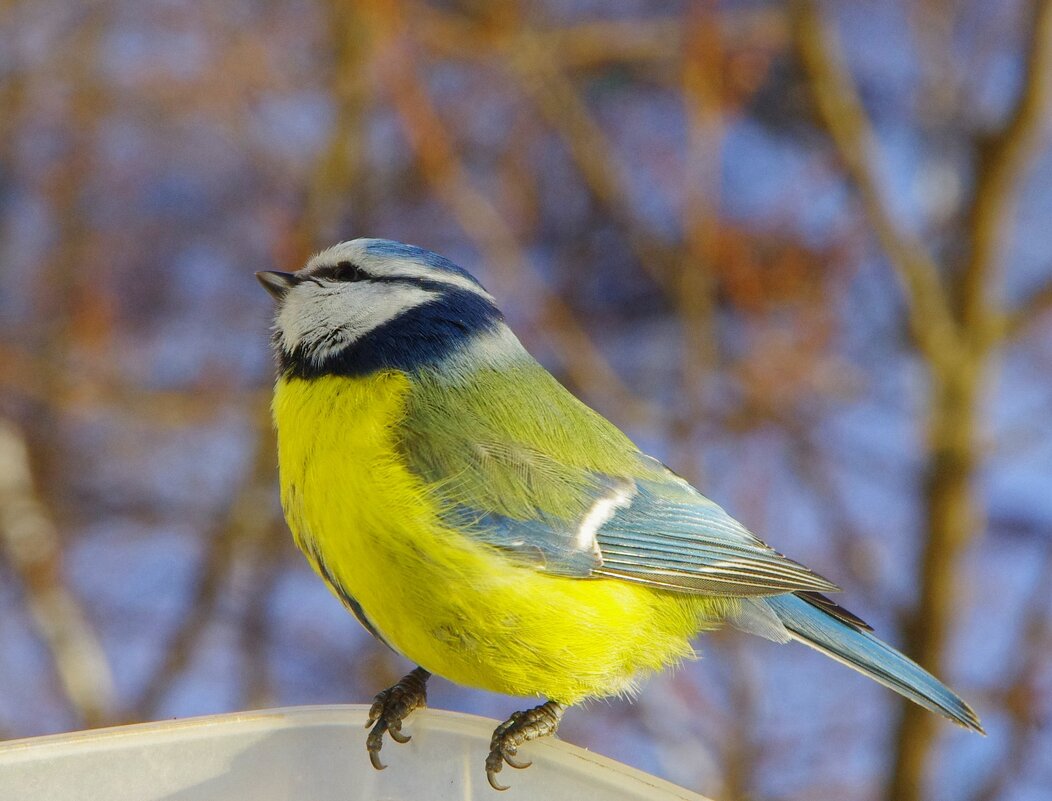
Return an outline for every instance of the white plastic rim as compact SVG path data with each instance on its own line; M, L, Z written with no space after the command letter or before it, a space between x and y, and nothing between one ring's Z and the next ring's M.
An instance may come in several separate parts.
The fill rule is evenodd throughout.
M706 801L702 797L650 775L559 740L541 740L524 746L520 754L534 763L528 770L504 769L499 778L511 788L502 794L488 786L483 765L495 721L447 711L420 710L407 720L404 731L413 737L405 746L386 740L382 754L387 770L373 770L365 750L366 705L285 708L116 727L0 743L0 798L4 801L306 801L514 801L518 799L566 799L586 801Z

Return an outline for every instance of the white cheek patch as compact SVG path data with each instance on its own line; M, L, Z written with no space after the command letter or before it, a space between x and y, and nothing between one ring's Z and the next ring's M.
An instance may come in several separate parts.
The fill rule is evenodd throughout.
M410 285L363 282L326 287L307 281L293 287L285 297L276 319L281 349L288 354L298 349L314 364L319 364L382 325L438 297L438 293Z

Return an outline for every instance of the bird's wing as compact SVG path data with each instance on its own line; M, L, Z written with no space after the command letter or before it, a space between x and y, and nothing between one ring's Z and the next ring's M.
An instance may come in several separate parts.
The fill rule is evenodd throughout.
M801 591L837 591L835 585L772 549L753 535L719 506L696 491L688 483L648 457L640 457L651 463L647 477L636 478L632 493L597 530L595 538L602 560L592 573L709 595L749 596Z
M416 382L404 417L399 424L400 446L411 469L423 479L434 496L447 524L544 571L575 577L605 576L685 592L719 596L756 596L798 591L835 591L838 587L766 546L720 508L658 462L640 452L618 429L573 396L535 362L518 368L489 371L452 385L425 377Z

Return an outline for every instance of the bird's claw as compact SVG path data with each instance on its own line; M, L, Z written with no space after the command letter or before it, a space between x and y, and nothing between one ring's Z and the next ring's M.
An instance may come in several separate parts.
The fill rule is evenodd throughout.
M403 720L416 709L426 707L426 682L431 674L419 666L393 686L377 694L370 708L365 726L372 727L367 737L367 750L371 764L376 770L383 770L386 766L380 760L384 732L388 733L395 742L402 744L409 742L411 736L401 732Z
M503 753L504 762L512 768L521 770L529 767L532 765L532 761L518 761L512 758L512 752Z
M401 744L405 744L411 740L411 735L401 733L401 722L393 723L388 727L388 732L392 739Z
M552 735L557 731L564 709L562 705L552 700L530 710L516 712L495 730L491 740L490 750L486 760L486 772L489 783L495 790L502 791L508 789L507 785L499 784L496 777L505 764L516 769L524 769L530 766L532 762L515 760L519 745L541 737Z

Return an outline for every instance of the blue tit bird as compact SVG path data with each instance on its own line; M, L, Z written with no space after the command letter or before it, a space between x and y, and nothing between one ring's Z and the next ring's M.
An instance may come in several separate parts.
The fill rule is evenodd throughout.
M432 674L491 692L548 699L532 709L517 712L495 730L484 768L495 789L502 766L526 767L516 753L525 742L555 733L565 709L586 699L634 693L642 677L693 656L692 637L726 623L779 642L799 641L826 654L968 729L983 731L973 710L939 680L872 634L868 625L824 595L839 587L769 547L664 465L641 451L616 427L575 397L523 349L490 294L466 270L428 250L387 240L359 239L335 245L315 256L299 272L260 272L257 277L277 302L273 340L279 371L272 407L277 431L282 506L296 543L320 577L369 632L418 667L375 698L369 715L368 754L378 770L384 734L404 743L403 720L426 702L426 682Z

